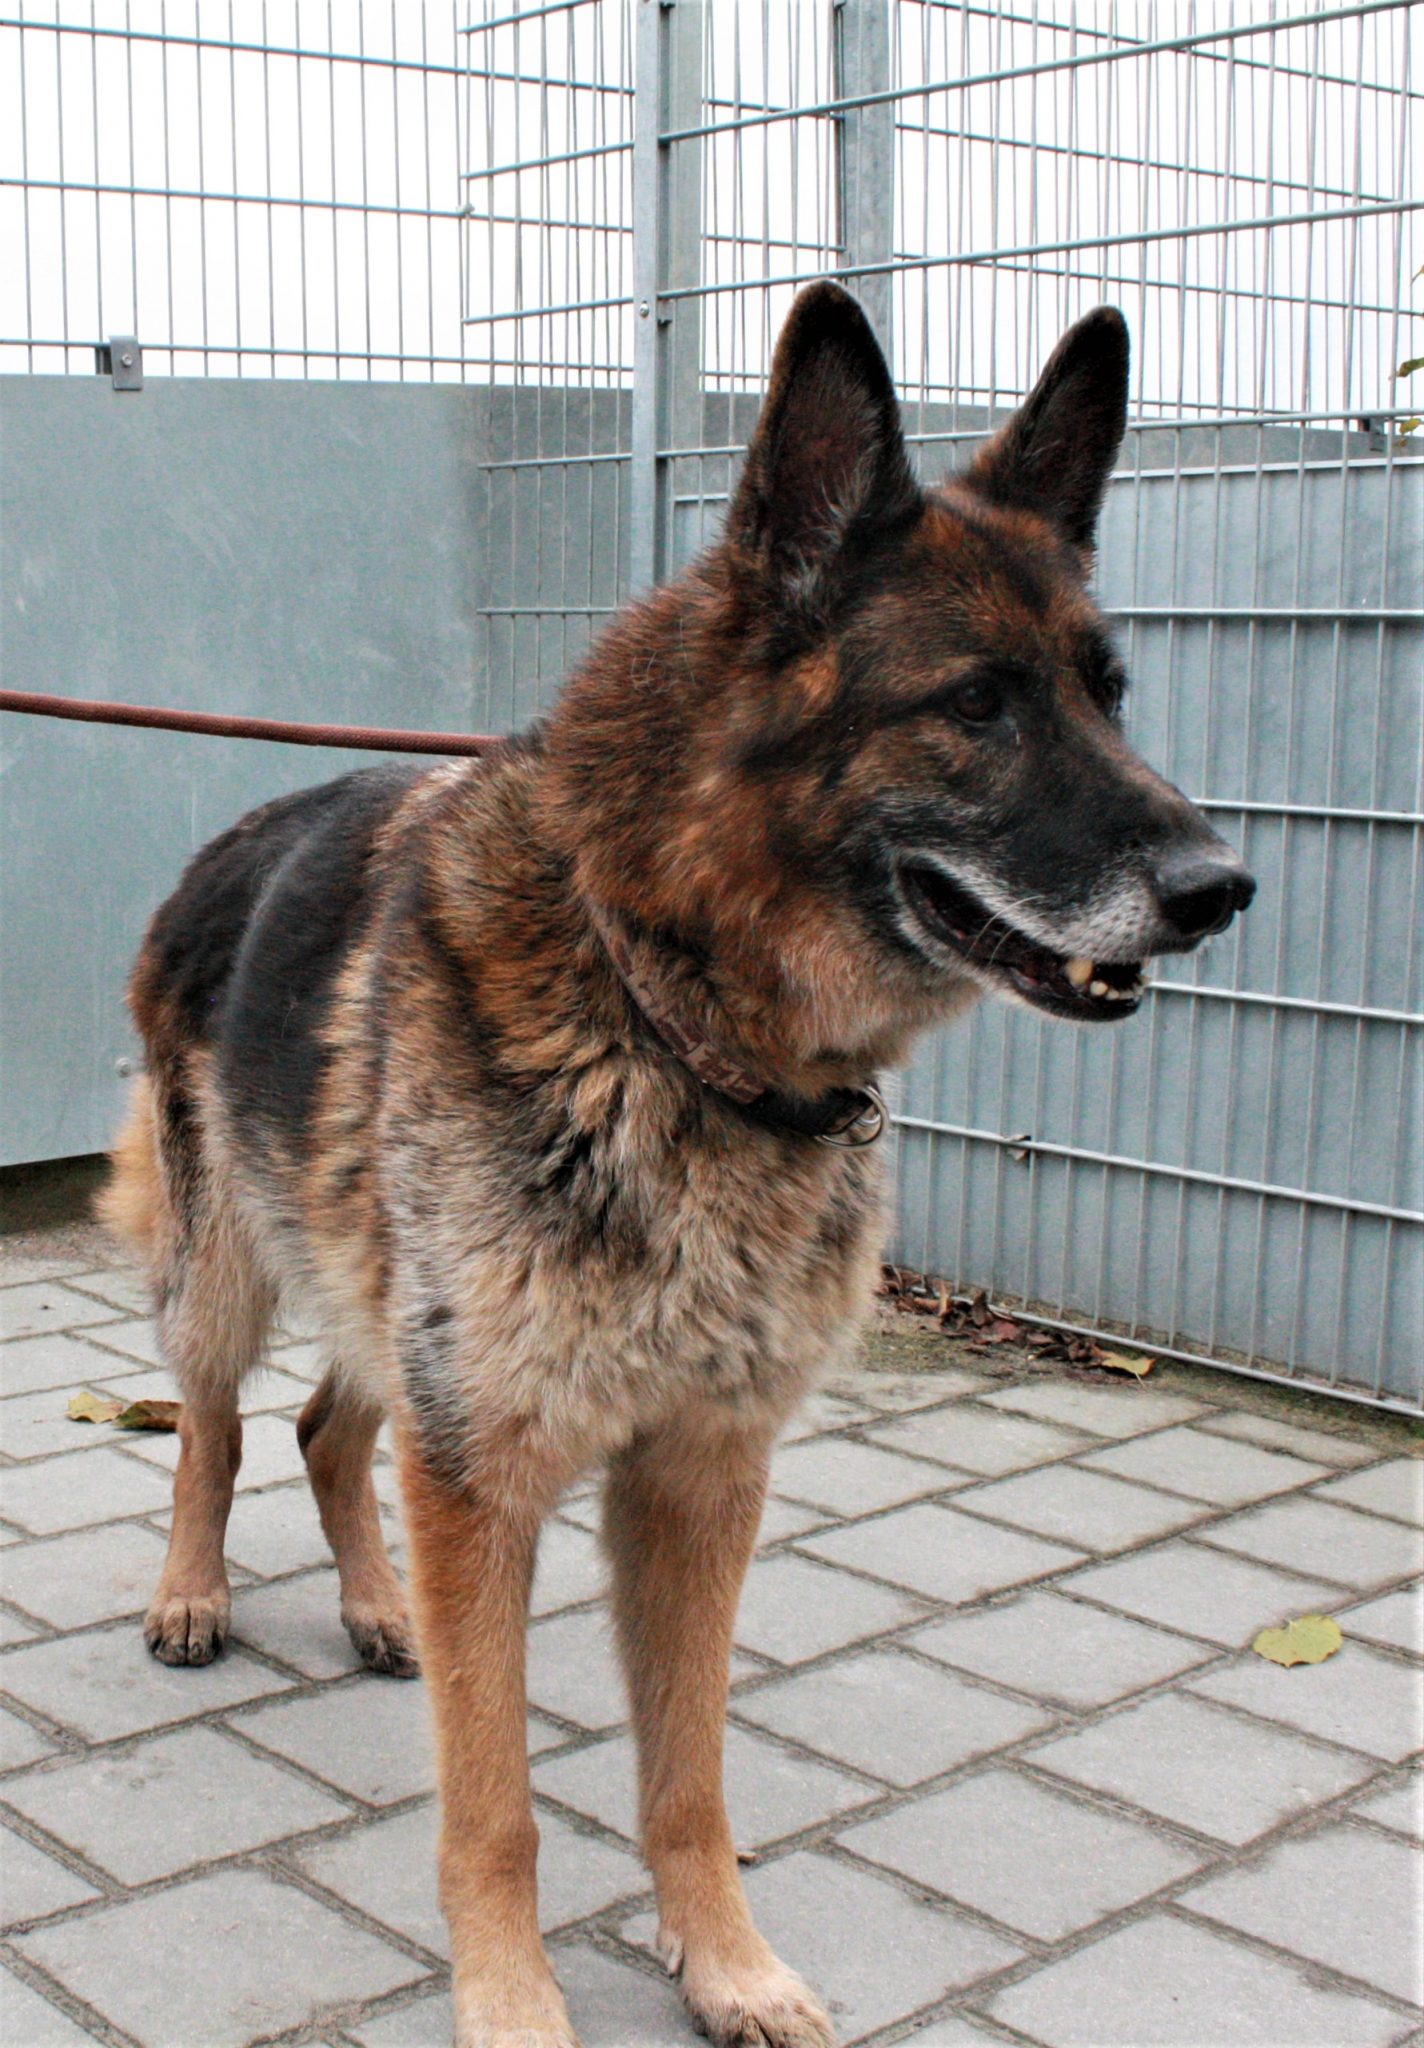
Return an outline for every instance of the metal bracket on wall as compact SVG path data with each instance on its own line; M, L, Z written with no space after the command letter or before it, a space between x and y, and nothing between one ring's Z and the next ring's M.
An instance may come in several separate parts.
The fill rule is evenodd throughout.
M143 388L142 350L136 336L110 336L107 344L96 346L95 353L97 374L111 376L115 391L137 391Z

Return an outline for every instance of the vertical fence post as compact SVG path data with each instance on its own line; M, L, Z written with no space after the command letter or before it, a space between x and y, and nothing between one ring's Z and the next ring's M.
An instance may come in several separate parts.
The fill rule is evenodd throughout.
M890 261L893 257L895 194L895 102L885 100L873 105L847 108L837 120L839 237L848 284L863 306L889 359L893 362L893 276L888 273L857 274L857 266ZM891 88L891 0L837 0L834 41L836 98L847 99L883 92Z
M701 437L701 301L696 297L665 302L664 291L701 282L701 142L665 143L664 132L697 124L702 115L703 0L638 0L632 194L633 208L634 356L630 455L629 585L633 594L652 588L667 571L667 466L662 451L669 445L695 445Z

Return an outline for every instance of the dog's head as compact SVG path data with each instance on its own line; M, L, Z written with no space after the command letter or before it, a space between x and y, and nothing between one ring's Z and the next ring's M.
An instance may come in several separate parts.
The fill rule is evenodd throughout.
M682 581L633 614L573 687L571 709L604 707L578 748L592 793L602 761L602 852L585 861L585 882L646 922L699 938L757 934L806 986L818 977L820 1029L835 1032L854 992L865 1013L917 1022L985 987L1056 1015L1087 1021L1121 1019L1138 1005L1148 956L1186 950L1225 926L1254 894L1252 877L1191 803L1133 754L1118 723L1126 676L1088 585L1097 515L1125 424L1129 340L1120 314L1103 307L1068 330L1024 405L959 478L922 490L908 463L894 390L871 329L852 297L828 282L801 293L778 341L769 390L720 545Z

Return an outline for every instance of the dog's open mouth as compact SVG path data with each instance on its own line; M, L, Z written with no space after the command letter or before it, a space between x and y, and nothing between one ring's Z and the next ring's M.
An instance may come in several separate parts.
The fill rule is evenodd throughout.
M927 863L905 862L898 867L899 881L908 908L933 939L953 950L981 972L1006 985L1033 1006L1054 1015L1082 1021L1116 1020L1135 1012L1145 991L1141 962L1100 962L1056 953L992 913L967 890Z

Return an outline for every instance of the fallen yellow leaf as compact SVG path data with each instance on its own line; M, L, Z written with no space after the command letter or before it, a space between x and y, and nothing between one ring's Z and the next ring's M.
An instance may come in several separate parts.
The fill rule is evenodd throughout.
M172 1431L177 1429L181 1403L160 1399L145 1399L132 1404L111 1418L118 1428L159 1431Z
M1264 1658L1286 1667L1302 1663L1318 1664L1337 1652L1343 1643L1342 1632L1334 1619L1318 1615L1306 1615L1291 1620L1285 1627L1263 1629L1253 1641L1252 1649Z
M114 1421L123 1411L126 1404L120 1399L99 1396L87 1389L71 1397L67 1411L71 1420L95 1423Z
M1154 1361L1150 1358L1114 1352L1105 1352L1097 1362L1101 1367L1111 1370L1124 1372L1140 1379L1146 1376L1153 1368Z

